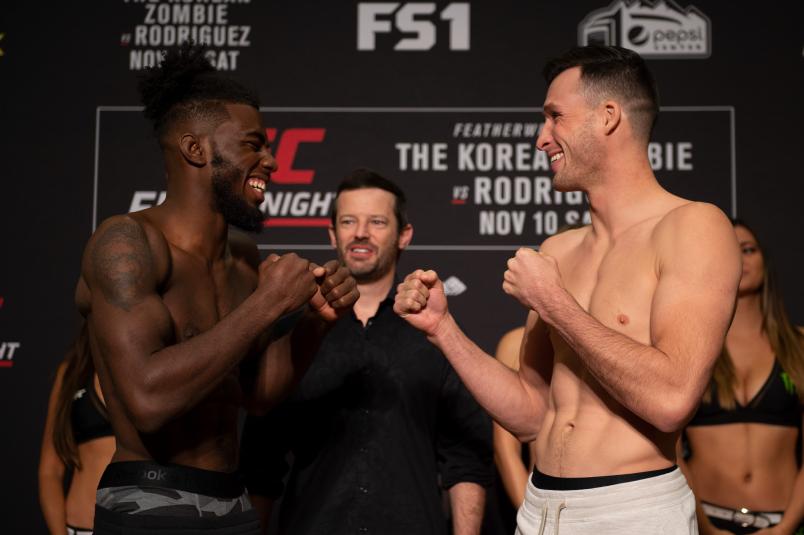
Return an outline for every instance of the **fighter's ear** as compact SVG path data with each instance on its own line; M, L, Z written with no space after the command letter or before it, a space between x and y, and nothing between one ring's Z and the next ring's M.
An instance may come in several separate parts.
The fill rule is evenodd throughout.
M611 100L607 100L602 103L603 117L604 132L606 135L610 135L616 131L619 126L622 119L622 108L618 101Z
M191 133L184 133L180 136L179 143L179 149L183 157L187 163L196 167L202 167L208 163L207 158L207 152L198 136Z

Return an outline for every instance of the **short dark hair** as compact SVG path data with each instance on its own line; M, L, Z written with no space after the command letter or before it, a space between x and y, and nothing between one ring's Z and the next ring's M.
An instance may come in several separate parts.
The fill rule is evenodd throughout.
M370 188L375 188L387 191L394 195L395 200L394 207L394 212L398 225L398 232L401 232L404 227L408 224L406 209L407 200L404 191L396 184L373 170L365 168L358 168L351 172L347 177L342 180L337 189L337 192L331 215L331 220L334 227L336 223L337 213L337 199L343 191L349 191Z
M580 67L582 87L588 97L596 97L603 98L607 96L620 97L622 105L629 111L636 134L648 141L657 119L659 108L659 96L655 80L643 59L636 52L621 47L593 45L572 48L560 56L547 62L542 72L548 85L562 72L573 67Z
M225 104L247 104L259 109L259 103L256 95L237 82L220 74L207 59L205 47L191 42L186 42L178 48L168 51L157 66L148 69L139 77L138 88L145 108L144 114L152 123L157 136L161 142L163 136L175 122L192 118L209 119L214 125L228 119Z

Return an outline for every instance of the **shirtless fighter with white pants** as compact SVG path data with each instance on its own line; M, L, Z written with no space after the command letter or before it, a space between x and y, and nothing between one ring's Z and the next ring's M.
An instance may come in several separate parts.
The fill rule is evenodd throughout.
M652 173L646 150L659 105L655 84L643 60L635 53L618 47L584 47L571 50L545 66L549 86L544 106L545 124L536 145L549 154L557 191L581 190L589 197L592 225L548 238L538 252L523 247L509 261L502 288L530 310L517 373L487 355L462 333L449 313L441 282L434 271L415 271L399 286L394 309L440 348L476 399L497 421L524 442L536 440L536 466L517 519L520 534L696 534L694 497L675 463L675 443L684 424L692 416L706 386L732 316L741 271L740 254L729 219L715 206L682 199L663 190Z

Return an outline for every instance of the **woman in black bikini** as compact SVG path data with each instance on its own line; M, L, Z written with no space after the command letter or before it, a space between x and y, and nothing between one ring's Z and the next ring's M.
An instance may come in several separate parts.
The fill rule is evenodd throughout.
M89 350L86 330L84 326L73 346L63 362L59 365L50 398L40 457L39 472L39 494L40 504L50 533L61 535L88 535L92 533L95 505L95 495L100 477L113 455L115 448L113 432L105 415L105 408ZM68 492L64 494L65 474L72 472Z
M698 520L701 535L727 533L804 534L804 472L798 464L797 442L802 424L802 408L804 401L804 347L802 333L789 322L765 255L751 230L742 222L734 222L735 230L742 250L743 268L735 316L727 335L724 349L715 366L713 380L696 415L689 423L686 434L691 454L687 462L687 476L699 502Z

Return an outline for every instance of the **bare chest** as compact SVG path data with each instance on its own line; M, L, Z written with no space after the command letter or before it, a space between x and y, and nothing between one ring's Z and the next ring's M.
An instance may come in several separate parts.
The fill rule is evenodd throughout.
M246 299L256 286L256 275L252 275L232 261L222 261L218 264L211 264L182 253L174 253L171 275L162 294L163 302L170 312L174 322L174 330L177 341L184 341L210 329Z
M604 325L642 343L650 343L650 315L652 303L658 280L657 276L655 252L646 236L640 235L621 240L602 251L578 250L558 261L565 287L585 310Z
M564 287L585 311L606 327L642 344L650 344L650 319L652 303L657 286L656 253L647 236L640 235L627 240L622 239L605 247L586 247L582 245L556 258ZM617 403L608 401L610 396L594 377L578 355L556 329L550 328L550 337L554 353L554 368L551 383L552 398L557 411L574 418L583 405L585 414L595 414L596 426L607 419L603 416L615 411L627 412L624 408L616 409Z

